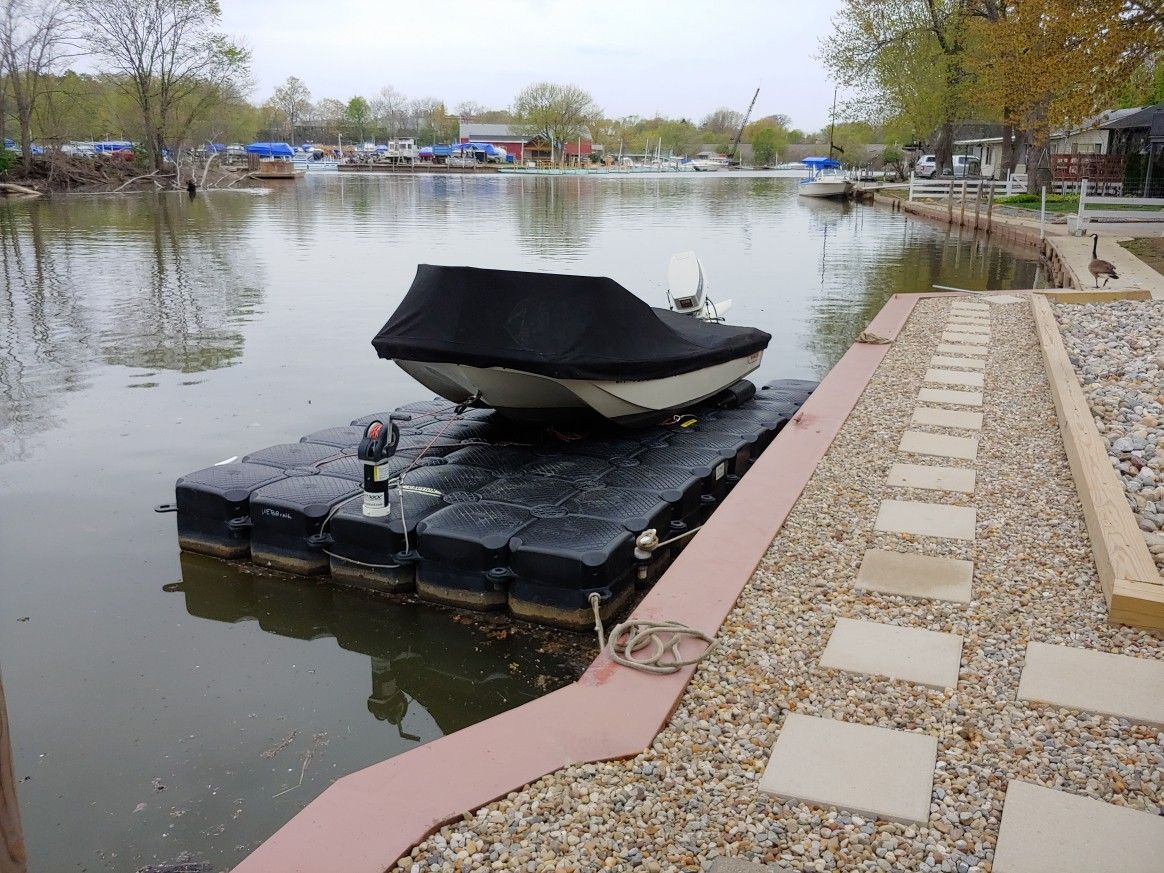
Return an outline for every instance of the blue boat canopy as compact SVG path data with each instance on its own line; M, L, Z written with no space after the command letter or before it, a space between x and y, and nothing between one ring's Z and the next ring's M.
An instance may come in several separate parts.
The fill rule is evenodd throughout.
M133 150L133 143L129 141L103 141L93 143L94 150L99 153Z
M466 143L458 143L451 146L452 152L463 152L467 151L476 152L481 152L490 157L496 157L501 155L502 151L490 143L476 142L470 142Z
M244 150L249 154L254 154L264 157L292 157L294 154L294 149L288 144L284 142L257 142L248 144Z
M799 162L814 169L833 168L840 168L842 163L830 157L806 157Z

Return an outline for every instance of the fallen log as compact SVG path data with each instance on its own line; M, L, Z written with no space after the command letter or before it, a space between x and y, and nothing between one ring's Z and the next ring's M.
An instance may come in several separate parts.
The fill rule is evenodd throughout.
M43 192L27 187L13 183L0 182L0 190L6 194L15 194L23 196L34 197L43 196Z

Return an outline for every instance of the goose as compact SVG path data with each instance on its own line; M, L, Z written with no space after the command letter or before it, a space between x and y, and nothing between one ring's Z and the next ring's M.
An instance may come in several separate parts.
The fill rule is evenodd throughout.
M1089 264L1088 270L1095 279L1096 284L1096 288L1100 287L1098 281L1099 277L1105 277L1104 286L1105 288L1110 278L1118 279L1119 277L1113 264L1105 260L1098 258L1097 250L1098 244L1098 234L1092 234L1094 240L1093 245L1092 259Z

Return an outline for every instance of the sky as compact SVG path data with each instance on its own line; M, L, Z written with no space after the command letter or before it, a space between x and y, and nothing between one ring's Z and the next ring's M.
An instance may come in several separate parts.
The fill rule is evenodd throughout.
M787 0L668 0L618 0L610 3L587 0L435 0L431 2L359 0L221 0L224 31L245 41L253 52L254 100L262 103L290 74L301 78L311 90L313 101L327 96L345 100L357 94L370 98L384 85L391 85L410 98L437 96L451 109L466 99L494 108L507 108L520 88L537 81L572 83L587 89L607 117L664 115L698 120L722 105L744 112L757 86L761 89L752 118L783 112L802 130L817 130L826 125L834 88L815 54L840 0L806 3Z

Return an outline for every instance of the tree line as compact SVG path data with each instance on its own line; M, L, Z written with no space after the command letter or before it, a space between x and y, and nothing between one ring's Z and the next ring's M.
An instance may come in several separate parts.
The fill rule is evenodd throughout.
M1164 99L1164 5L1160 0L844 0L829 34L820 43L820 54L833 78L856 92L846 106L846 117L882 125L899 142L928 141L940 165L949 167L957 125L970 122L988 122L1002 125L1002 165L1013 170L1020 145L1029 146L1028 167L1049 173L1049 140L1054 131L1073 128L1106 109L1144 105ZM1037 184L1038 171L1030 173L1031 185Z

